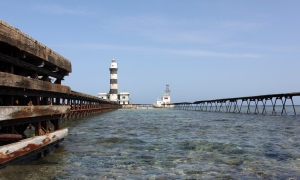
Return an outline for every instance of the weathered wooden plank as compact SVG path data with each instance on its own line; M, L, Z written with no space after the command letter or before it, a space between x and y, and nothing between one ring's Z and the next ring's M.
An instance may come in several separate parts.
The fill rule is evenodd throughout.
M26 118L32 117L47 116L55 115L60 114L65 114L70 112L70 106L56 105L48 106L50 105L41 105L39 106L0 106L0 121L15 119Z
M44 60L69 72L72 72L71 62L57 53L53 51L49 48L39 42L28 35L22 32L18 29L1 20L0 21L0 41L4 42L19 49Z
M0 54L0 61L10 63L16 66L18 66L28 70L34 71L40 74L41 75L46 75L51 76L57 78L61 80L64 78L64 75L56 73L46 69L38 67L34 65L27 63L16 58L13 58L5 55L1 53Z
M34 90L50 92L65 93L69 94L71 91L70 87L61 85L59 84L53 84L53 83L35 79L32 79L25 77L12 74L3 72L0 72L0 86L7 87L21 88Z
M14 159L25 155L29 153L39 149L52 143L60 140L66 137L68 133L68 129L62 129L45 135L32 137L32 138L25 139L21 141L2 146L0 146L0 164L1 164L5 163Z

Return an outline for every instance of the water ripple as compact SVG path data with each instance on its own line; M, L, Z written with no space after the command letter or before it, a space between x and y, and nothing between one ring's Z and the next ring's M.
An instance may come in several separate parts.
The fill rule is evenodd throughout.
M86 118L64 122L63 126L69 127L69 136L61 143L59 148L55 149L47 157L40 159L30 158L21 162L11 165L0 171L1 179L139 179L294 179L298 179L300 175L300 141L299 137L300 129L300 117L286 116L270 116L191 111L155 109L156 110L120 110Z

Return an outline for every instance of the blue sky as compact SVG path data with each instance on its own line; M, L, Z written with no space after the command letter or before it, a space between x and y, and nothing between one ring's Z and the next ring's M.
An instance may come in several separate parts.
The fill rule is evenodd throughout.
M300 22L300 1L279 1L275 0L255 1L223 1L178 0L166 1L162 0L140 1L136 0L120 1L112 0L102 1L94 0L34 1L0 0L0 18L23 31L68 59L72 62L73 72L62 82L74 90L97 96L97 92L109 92L109 66L112 59L116 59L119 67L118 75L119 91L130 91L132 103L154 103L164 92L166 83L170 84L172 102L191 101L278 93L299 92L300 62Z

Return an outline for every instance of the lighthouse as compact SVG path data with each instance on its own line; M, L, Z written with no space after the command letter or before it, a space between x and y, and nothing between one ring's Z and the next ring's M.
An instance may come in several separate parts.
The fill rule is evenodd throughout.
M109 91L110 96L109 97L110 101L118 101L118 86L117 77L118 65L115 59L112 59L109 70L110 70L110 93Z
M112 59L109 70L110 70L110 89L109 93L98 93L98 97L102 99L104 99L116 102L122 105L126 105L130 104L130 99L129 97L130 93L128 92L122 92L118 93L118 83L117 78L118 80L117 74L118 68L118 64L115 59Z

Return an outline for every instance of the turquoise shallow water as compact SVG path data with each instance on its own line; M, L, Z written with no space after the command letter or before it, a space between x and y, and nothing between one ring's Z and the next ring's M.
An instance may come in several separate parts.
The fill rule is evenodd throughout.
M30 158L24 161L10 165L0 171L0 179L294 179L300 179L300 116L273 116L208 112L161 109L151 110L119 110L86 118L66 121L62 124L69 128L69 136L61 143L59 148L54 149L49 155L42 159Z

